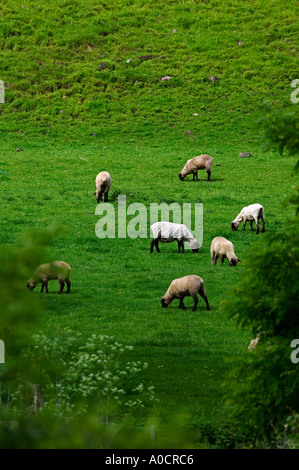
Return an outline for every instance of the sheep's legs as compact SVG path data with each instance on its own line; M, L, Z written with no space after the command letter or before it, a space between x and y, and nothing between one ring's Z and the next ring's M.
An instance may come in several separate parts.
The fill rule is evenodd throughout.
M180 298L180 302L179 307L180 308L184 310L185 310L185 306L183 300L183 298Z
M104 196L104 202L108 202L108 193L105 193Z
M48 284L47 280L45 283L43 280L42 284L41 291L42 294L45 287L45 292L48 293Z
M65 281L67 285L67 289L66 294L69 294L70 292L71 283L70 282L67 278Z
M197 294L194 298L193 296L194 300L194 305L192 309L192 311L196 311L198 302L198 299Z
M202 297L204 300L206 304L207 310L210 310L210 308L208 300L206 296L207 295L202 295Z
M150 253L154 252L153 251L154 246L155 246L158 253L160 253L160 250L158 245L159 241L158 239L153 239L155 240L152 240L150 249Z
M99 191L97 199L97 203L100 203L98 202L102 201L102 191Z
M205 291L199 291L199 295L202 297L206 304L207 310L210 310L209 302L208 301Z
M219 254L217 257L215 251L213 251L213 253L211 255L211 263L212 265L216 265L217 261L219 257Z
M247 221L246 218L244 221L243 230L245 230L246 225Z
M256 234L259 234L260 227L259 226L259 220L256 220Z
M265 232L265 221L263 216L262 219L262 223L263 225L262 232Z
M211 173L211 171L207 171L207 181L210 181Z
M181 240L177 240L178 244L178 251L180 254L181 250L182 248L182 253L184 253L184 242Z
M221 257L221 265L223 265L224 261L224 257Z
M64 288L65 283L64 282L63 280L59 280L60 286L59 294L61 294Z
M198 177L198 172L197 171L193 173L193 180L194 182L196 178L197 182L199 180Z
M253 231L253 220L250 220L250 223L251 231Z

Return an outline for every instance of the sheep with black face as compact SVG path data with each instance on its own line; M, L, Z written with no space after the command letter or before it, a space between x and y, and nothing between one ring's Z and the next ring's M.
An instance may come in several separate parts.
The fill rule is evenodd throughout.
M251 231L253 231L253 222L257 223L256 224L256 234L258 234L260 229L259 225L259 221L261 218L263 226L262 232L265 232L264 209L262 205L258 204L253 204L243 208L237 216L231 223L231 227L233 231L237 231L239 226L242 221L244 221L243 230L245 230L246 225L247 221L250 221Z
M235 254L233 245L230 241L223 237L215 237L212 242L210 250L211 254L211 264L216 266L219 256L221 260L221 265L223 265L224 259L228 259L230 266L236 266L238 262L241 262Z
M159 242L166 243L170 243L174 241L178 241L178 251L184 253L184 242L187 241L190 245L193 253L197 253L200 246L198 242L193 236L187 227L183 224L179 224L163 221L157 222L150 227L153 234L153 239L151 243L150 251L152 254L154 246L155 246L158 253L160 253Z
M48 291L48 281L56 279L60 282L60 287L59 294L61 294L64 288L65 282L67 285L67 295L70 291L71 284L70 281L70 275L71 267L66 263L62 261L55 261L49 263L43 264L39 266L32 277L27 281L26 285L29 290L33 291L37 284L40 283L42 284L41 291L42 293L45 287L46 294Z
M211 168L213 164L213 159L210 155L204 154L200 155L188 160L179 175L180 180L183 181L187 175L192 174L193 174L193 181L197 180L198 182L198 170L206 170L207 174L207 181L210 181L211 172Z
M185 306L183 300L187 296L191 296L194 300L194 305L192 310L196 312L198 301L197 293L204 299L206 304L207 310L210 310L209 302L208 301L205 288L204 283L202 278L196 275L189 275L173 280L165 294L161 300L162 307L165 308L175 299L179 299L180 301L179 308L184 310Z

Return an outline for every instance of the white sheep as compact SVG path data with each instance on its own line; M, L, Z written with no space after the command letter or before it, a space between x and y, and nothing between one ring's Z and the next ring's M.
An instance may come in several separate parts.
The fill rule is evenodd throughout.
M187 227L183 224L179 224L163 221L165 222L157 222L150 227L153 234L153 240L151 243L150 251L152 254L154 246L155 246L158 253L160 253L159 242L165 243L169 243L177 240L178 244L178 250L184 252L184 243L185 241L189 242L193 252L196 253L199 251L199 244L193 236Z
M195 176L197 180L198 182L198 170L203 170L205 169L207 173L207 181L210 181L211 172L211 168L213 164L213 159L210 155L204 154L200 155L188 160L179 175L179 178L183 181L185 177L189 174L193 173L193 181L195 181Z
M223 237L215 237L212 241L210 249L211 255L211 264L216 266L219 256L221 260L221 265L223 265L224 259L228 259L230 266L236 266L238 262L241 262L235 254L233 245L230 241Z
M56 279L60 282L60 289L59 294L61 294L64 288L65 282L67 285L67 295L70 291L70 285L71 287L70 279L70 275L71 267L66 263L62 261L56 261L44 264L39 266L32 277L27 281L26 285L29 290L33 291L37 283L42 283L41 292L45 289L46 293L48 293L48 281Z
M256 338L252 339L248 347L248 348L250 351L251 352L255 349L259 341L260 337L260 332L259 332Z
M256 234L260 233L259 232L259 219L262 219L263 229L262 227L262 232L265 232L264 209L262 205L258 204L253 204L243 208L236 218L231 222L231 227L233 231L237 231L238 227L242 221L244 221L243 230L245 230L246 222L250 220L251 231L253 231L253 220L256 224Z
M189 275L173 280L165 294L161 300L162 307L165 308L175 299L180 299L179 309L180 308L184 310L185 306L183 302L184 297L191 296L194 300L194 305L192 310L196 311L198 300L197 293L204 299L206 304L207 310L210 310L210 308L206 294L204 283L202 278L196 275Z
M97 203L99 203L99 201L102 201L102 196L104 193L104 202L108 202L108 194L112 184L112 180L111 176L108 172L104 171L102 171L97 175L96 180L96 192L92 195L96 195L97 199Z

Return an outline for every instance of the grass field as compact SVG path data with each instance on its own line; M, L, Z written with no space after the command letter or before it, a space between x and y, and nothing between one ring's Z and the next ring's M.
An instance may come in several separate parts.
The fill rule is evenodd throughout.
M1 218L0 242L3 249L16 243L21 235L31 229L40 231L55 222L65 229L45 251L43 262L60 258L72 266L72 295L57 296L58 284L49 283L50 294L43 296L42 328L50 337L67 326L81 333L84 340L94 332L111 335L117 340L135 347L130 356L149 363L142 380L154 387L159 401L154 412L162 421L179 413L187 415L188 440L196 447L204 445L197 439L200 424L216 425L223 403L221 384L230 365L226 360L246 353L253 332L243 330L219 310L220 302L240 279L247 252L263 234L257 236L248 226L246 231L231 232L230 223L245 205L258 202L265 207L266 231L278 231L294 214L284 202L297 180L293 169L297 158L282 158L272 151L262 152L258 133L251 129L263 100L275 101L275 110L290 107L290 81L296 78L295 2L283 3L279 1L218 2L156 2L115 0L100 7L96 1L62 1L59 11L53 2L24 1L24 9L14 0L2 6L1 53L0 77L6 84L6 103L0 106L1 140L0 144ZM113 180L112 203L116 208L118 194L127 194L127 203L140 202L148 206L154 202L203 203L204 224L203 245L198 253L179 254L175 243L161 246L161 253L149 254L150 239L98 239L95 234L95 176L102 170L110 171ZM173 278L195 273L204 279L211 310L207 311L201 298L196 312L192 312L192 299L186 299L184 313L175 301L164 311L159 301ZM210 244L214 236L223 236L231 240L242 263L235 268L210 264ZM206 172L199 172L200 182L193 182L191 175L182 183L177 176L187 160L203 152L214 156L211 181L206 183ZM240 151L251 151L251 158L237 158ZM165 83L159 79L166 75L174 77ZM215 83L207 78L213 75L219 77ZM193 133L185 136L187 128Z

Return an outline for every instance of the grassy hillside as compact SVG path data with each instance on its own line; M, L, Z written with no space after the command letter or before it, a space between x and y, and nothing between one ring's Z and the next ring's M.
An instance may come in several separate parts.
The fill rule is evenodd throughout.
M6 84L6 104L0 104L1 154L0 161L1 219L0 243L4 249L13 244L29 229L42 230L53 222L63 225L65 230L45 252L43 261L62 258L72 266L72 291L70 296L53 295L58 288L54 282L49 284L50 295L44 297L43 330L52 337L66 326L82 333L82 341L94 332L108 334L123 342L134 346L133 357L150 364L142 377L146 385L154 385L159 402L154 414L163 420L178 413L187 414L188 441L198 448L202 446L197 431L201 424L217 425L223 402L221 385L231 358L248 353L247 348L253 334L238 327L219 310L220 303L241 276L243 267L211 266L209 249L212 238L219 235L229 238L234 243L237 256L246 263L246 253L263 234L230 230L230 223L245 205L258 202L265 206L266 231L278 231L294 214L284 202L296 182L293 170L296 158L283 159L273 152L261 153L257 133L251 129L263 100L274 101L274 109L290 108L291 81L296 78L296 2L266 1L136 1L115 0L100 3L94 0L48 2L11 0L0 7L0 77ZM150 239L99 240L95 234L95 175L102 170L110 171L113 179L112 203L117 208L117 194L127 194L127 203L142 202L148 209L151 202L202 202L204 214L204 241L199 253L178 254L176 244L161 245L161 254L149 253ZM179 310L177 301L164 311L159 303L171 280L187 274L199 274L205 281L211 312L207 312L201 299L196 313L191 311L192 301L186 298L186 311ZM183 183L177 177L186 160L201 153L210 153L215 159L210 183L205 182L206 174L199 172L200 182L193 183L190 175ZM237 158L240 151L251 151L252 158Z
M201 137L207 132L215 138L221 130L244 132L250 121L250 117L265 99L276 102L278 109L289 104L290 83L295 77L298 50L295 41L298 30L296 19L296 1L283 2L279 0L267 1L177 1L165 2L159 0L152 3L143 0L99 2L95 0L23 1L12 0L2 3L0 21L0 78L6 83L6 105L0 107L2 130L31 134L69 134L73 139L94 132L98 135L111 131L135 133L150 137L164 131L173 137L184 133L186 129ZM171 76L169 81L161 81L163 76ZM215 82L208 79L214 76L218 77Z

